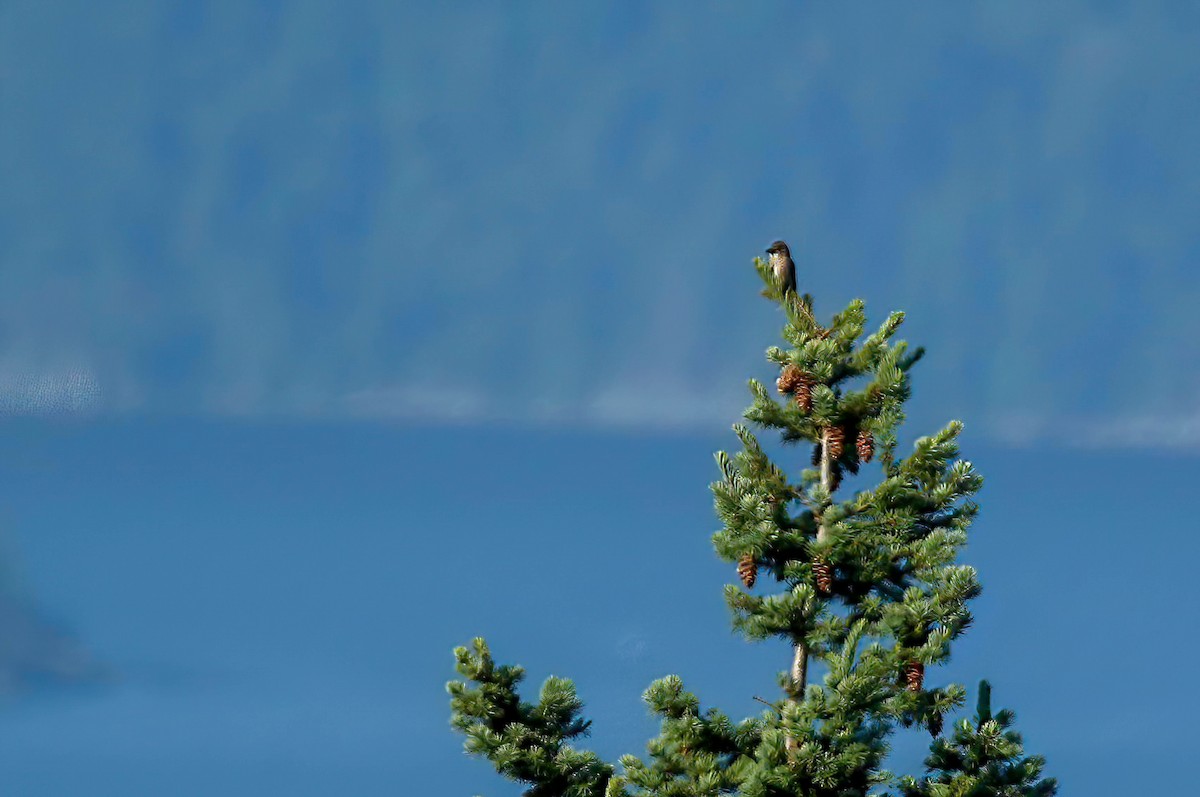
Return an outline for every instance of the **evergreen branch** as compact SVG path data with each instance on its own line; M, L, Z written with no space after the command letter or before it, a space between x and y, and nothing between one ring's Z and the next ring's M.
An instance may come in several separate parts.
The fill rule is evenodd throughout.
M901 779L898 784L904 797L944 797L952 795L966 795L984 797L1052 797L1057 791L1057 782L1052 778L1041 777L1045 762L1042 756L1025 756L1021 735L1011 728L1014 718L1013 712L1003 711L992 714L990 702L991 688L986 680L980 683L978 707L974 724L965 719L955 725L952 739L934 739L926 764L929 774L919 780L909 777Z
M524 793L528 797L602 797L614 769L593 753L578 751L566 744L568 740L588 734L590 723L579 715L583 707L570 680L552 677L543 684L538 704L523 703L516 688L525 675L521 667L506 665L496 666L483 638L475 638L471 649L460 647L455 649L456 669L467 680L449 682L446 687L451 696L452 725L467 736L464 745L466 753L488 758L502 776L531 785Z

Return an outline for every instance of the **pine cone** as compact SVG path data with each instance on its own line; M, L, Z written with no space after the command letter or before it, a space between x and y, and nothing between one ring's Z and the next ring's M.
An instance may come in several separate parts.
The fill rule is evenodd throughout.
M826 428L824 437L831 457L835 461L841 458L844 452L845 436L845 430L841 427L835 426Z
M747 589L753 588L756 582L758 566L754 558L751 554L747 553L742 556L737 565L737 572L743 583Z
M936 738L941 734L943 727L943 716L939 713L934 713L928 718L927 727L932 737Z
M915 693L921 692L923 688L924 672L924 665L916 661L910 661L904 667L904 681L908 690Z
M804 414L810 413L812 409L812 393L815 381L811 375L801 372L795 384L794 390L796 403Z
M860 430L857 435L856 444L857 453L860 461L863 463L868 463L872 460L875 446L873 437L867 430Z
M812 568L816 588L819 593L825 595L830 594L832 587L832 570L829 564L822 559L816 557L812 564Z
M830 476L831 476L829 488L831 492L836 491L840 486L843 473L840 464L835 462L831 468Z
M776 383L778 391L782 394L789 394L794 392L803 377L803 373L799 367L790 364L784 367Z

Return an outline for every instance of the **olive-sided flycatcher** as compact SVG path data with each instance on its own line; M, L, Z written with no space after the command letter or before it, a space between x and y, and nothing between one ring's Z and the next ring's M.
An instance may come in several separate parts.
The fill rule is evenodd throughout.
M780 288L781 295L786 296L789 292L794 294L796 290L796 281L795 266L786 243L780 240L774 242L766 251L769 255L769 260Z

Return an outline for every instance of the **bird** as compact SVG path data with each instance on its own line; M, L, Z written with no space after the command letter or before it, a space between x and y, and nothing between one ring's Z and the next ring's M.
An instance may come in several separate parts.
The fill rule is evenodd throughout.
M785 297L790 293L796 294L796 279L795 266L786 243L781 240L777 240L766 249L769 256L769 261L779 285L781 295Z

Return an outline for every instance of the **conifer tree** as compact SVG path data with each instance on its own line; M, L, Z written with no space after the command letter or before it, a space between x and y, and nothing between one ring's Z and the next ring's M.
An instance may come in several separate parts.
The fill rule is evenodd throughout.
M626 754L616 767L571 744L590 730L571 681L548 678L535 705L520 699L521 667L495 664L483 638L455 651L460 680L449 682L453 725L466 735L466 751L489 759L501 775L528 784L527 797L863 797L869 793L924 797L1050 797L1057 785L1041 777L1042 759L1025 755L1010 712L991 713L989 687L982 685L975 722L960 720L949 740L941 738L943 718L965 703L964 686L927 684L926 670L948 660L952 646L972 623L968 603L981 592L974 568L954 563L978 508L972 499L983 483L970 462L957 458L961 423L954 421L899 456L897 437L910 391L909 373L924 353L895 338L904 314L895 312L868 335L864 302L855 299L824 327L816 318L810 296L781 291L767 262L754 261L768 297L785 310L784 347L768 348L766 357L778 371L775 395L756 379L748 382L753 401L743 416L755 429L777 433L788 461L776 465L748 425L734 425L741 451L716 454L720 478L711 486L722 527L712 538L717 555L734 565L725 593L735 628L751 641L781 638L791 647L790 667L778 675L781 696L760 715L736 723L716 708L704 708L674 675L653 682L642 697L662 724L644 759ZM916 726L934 736L923 777L897 776L883 769L891 734ZM810 467L797 467L794 448L811 446ZM877 459L880 481L868 487L864 466Z

